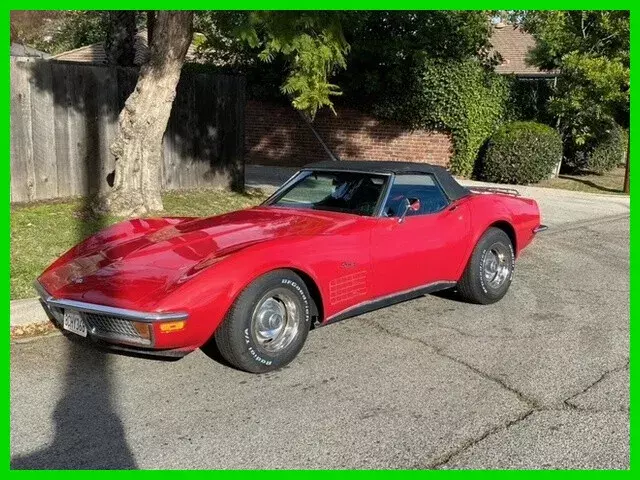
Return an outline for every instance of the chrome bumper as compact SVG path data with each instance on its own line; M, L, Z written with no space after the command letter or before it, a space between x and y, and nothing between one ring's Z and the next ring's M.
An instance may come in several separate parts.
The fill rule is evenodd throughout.
M548 230L549 227L545 225L542 224L532 230L534 234L542 232Z
M153 328L149 328L151 338L144 338L135 328L133 322L149 323L184 320L188 319L188 314L183 312L169 312L165 313L149 312L143 312L71 300L58 299L49 294L37 280L34 285L40 297L41 304L50 317L62 328L64 321L64 309L76 310L81 315L87 327L88 336L109 343L136 346L153 347L154 343Z

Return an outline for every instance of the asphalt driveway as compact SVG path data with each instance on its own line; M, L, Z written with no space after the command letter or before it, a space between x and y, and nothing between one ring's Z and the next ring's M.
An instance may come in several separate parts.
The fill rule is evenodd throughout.
M227 368L199 351L177 362L157 361L97 352L59 336L11 345L11 460L13 468L629 468L629 239L628 198L532 192L544 208L545 222L553 226L520 257L511 289L503 301L491 306L467 305L447 296L428 296L312 331L299 358L282 371L255 376Z

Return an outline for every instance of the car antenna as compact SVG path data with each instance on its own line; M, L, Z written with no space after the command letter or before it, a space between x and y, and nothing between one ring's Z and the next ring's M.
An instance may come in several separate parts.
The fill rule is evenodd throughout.
M311 122L308 118L303 111L296 109L304 121L310 129L325 151L332 161L341 161L331 150L314 127Z

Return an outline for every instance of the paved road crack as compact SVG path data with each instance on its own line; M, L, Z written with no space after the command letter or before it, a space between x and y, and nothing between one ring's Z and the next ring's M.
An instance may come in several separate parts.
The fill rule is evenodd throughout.
M361 321L382 333L404 340L417 343L427 348L435 354L465 367L469 370L485 379L490 381L513 394L522 402L526 404L529 408L518 416L498 425L493 426L487 429L478 436L465 441L457 448L418 468L429 469L437 469L449 463L452 459L478 444L492 435L502 432L523 421L536 412L549 411L564 411L569 410L579 412L600 413L604 412L581 408L572 404L571 400L586 392L601 382L614 372L629 368L629 358L624 365L615 367L606 371L596 380L577 393L563 400L562 405L567 408L560 408L545 407L532 398L506 383L503 379L487 373L468 363L444 352L442 348L432 345L421 339L408 336L391 330L374 320L367 318L360 318ZM628 410L622 408L623 412Z
M532 409L539 409L541 407L536 400L519 391L515 388L509 385L502 379L496 376L491 375L468 363L444 352L442 348L431 344L421 339L404 335L393 331L385 327L378 322L372 319L362 318L361 320L367 324L388 335L401 339L419 344L430 349L434 354L454 362L464 367L485 379L494 383L513 394L521 401Z
M535 409L531 409L502 424L489 428L478 437L468 440L457 448L432 461L420 468L429 469L437 469L449 463L453 458L478 444L490 436L501 431L506 430L512 426L527 419L532 414L538 410Z
M572 410L587 411L586 409L583 409L573 403L573 400L585 393L599 384L613 373L624 370L628 368L631 360L627 359L626 363L622 365L615 367L605 371L600 377L575 394L563 400L563 404L567 407Z

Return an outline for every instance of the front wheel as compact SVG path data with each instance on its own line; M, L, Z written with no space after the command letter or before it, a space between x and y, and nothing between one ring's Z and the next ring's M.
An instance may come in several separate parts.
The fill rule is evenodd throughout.
M303 346L310 328L312 311L315 307L305 284L297 274L289 270L277 270L264 275L253 282L239 295L215 334L215 341L221 355L231 364L240 369L254 373L263 373L281 368L294 359Z
M458 290L463 299L473 303L484 304L495 303L505 295L511 283L513 275L515 260L513 245L508 235L501 229L493 227L485 232L478 242L460 281L458 285Z

